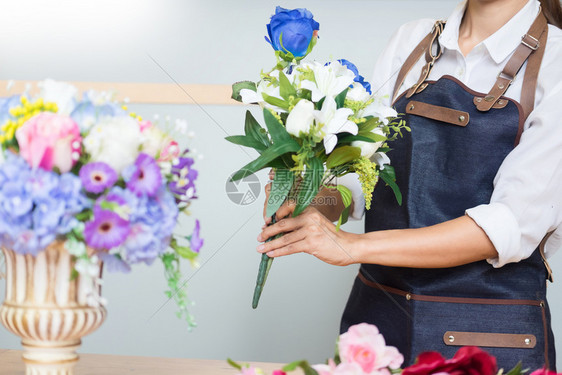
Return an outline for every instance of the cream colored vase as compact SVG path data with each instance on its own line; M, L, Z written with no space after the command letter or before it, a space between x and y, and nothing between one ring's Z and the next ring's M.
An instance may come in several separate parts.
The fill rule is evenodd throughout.
M64 243L56 240L36 257L29 255L20 255L8 249L2 248L6 265L6 291L5 300L0 309L0 320L8 330L22 338L23 354L27 375L71 375L78 358L76 350L81 345L81 338L97 329L106 318L106 309L102 306L94 307L88 306L87 301L93 291L99 295L100 290L91 279L79 277L71 281L72 259L64 247Z

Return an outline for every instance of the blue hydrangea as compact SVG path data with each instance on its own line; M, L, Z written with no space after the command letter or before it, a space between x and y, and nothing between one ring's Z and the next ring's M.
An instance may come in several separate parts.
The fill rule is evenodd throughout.
M61 175L41 169L33 169L21 158L11 153L7 153L6 161L0 167L0 245L10 248L21 254L36 254L50 243L56 239L57 235L67 234L78 222L75 215L90 206L88 198L83 194L80 181L78 177L69 173Z

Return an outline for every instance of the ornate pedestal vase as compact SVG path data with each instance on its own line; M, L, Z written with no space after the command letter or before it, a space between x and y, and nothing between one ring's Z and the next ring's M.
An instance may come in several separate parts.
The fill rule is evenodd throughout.
M71 375L78 358L76 350L80 345L82 337L92 332L100 326L106 317L106 309L102 306L91 306L87 303L93 292L99 295L100 291L91 279L80 277L71 280L71 271L73 267L72 256L65 250L63 241L55 241L35 257L31 255L21 255L2 247L6 265L6 294L4 303L0 306L0 321L11 332L22 338L23 354L27 375Z

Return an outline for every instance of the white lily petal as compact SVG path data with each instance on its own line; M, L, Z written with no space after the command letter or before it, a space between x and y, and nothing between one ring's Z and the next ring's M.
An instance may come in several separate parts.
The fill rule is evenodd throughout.
M259 98L257 92L254 91L249 89L243 89L239 91L242 98L242 102L246 104L250 104L257 103Z
M388 156L384 153L378 152L374 154L372 159L380 168L382 170L386 164L390 165L390 160Z
M328 134L324 137L323 141L326 152L326 154L327 154L331 153L337 144L337 136L333 134Z

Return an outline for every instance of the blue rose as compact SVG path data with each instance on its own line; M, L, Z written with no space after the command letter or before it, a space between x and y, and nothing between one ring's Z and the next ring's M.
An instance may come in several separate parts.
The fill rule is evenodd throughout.
M314 46L319 28L319 23L314 20L311 12L306 9L301 8L290 10L277 6L275 14L271 18L270 22L267 26L269 37L265 39L270 43L275 50L285 53L290 57L301 58L305 56L310 50Z
M339 62L345 66L355 74L355 78L354 81L362 85L366 90L370 95L371 93L371 86L369 82L365 81L363 76L360 75L357 68L354 64L349 61L344 59L341 59L337 61Z

